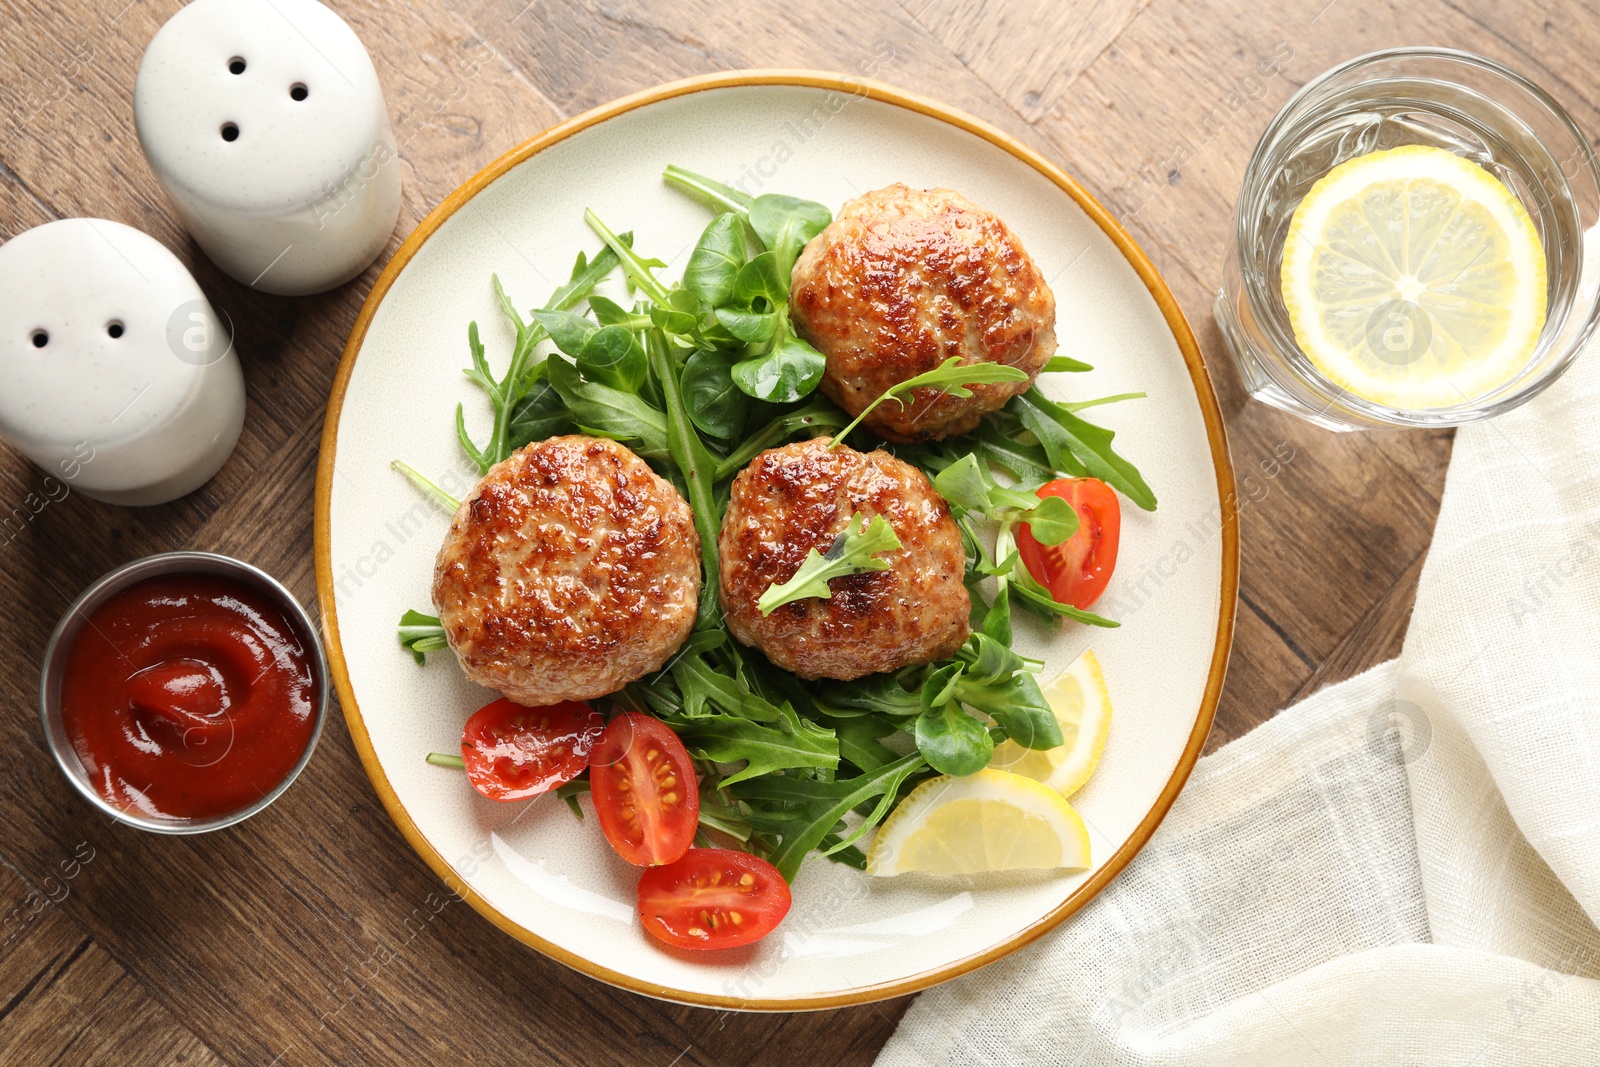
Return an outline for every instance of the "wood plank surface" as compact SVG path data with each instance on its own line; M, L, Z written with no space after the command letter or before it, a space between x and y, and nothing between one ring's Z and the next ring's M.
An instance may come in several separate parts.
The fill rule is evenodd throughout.
M1512 65L1553 91L1587 131L1600 131L1591 57L1600 53L1600 20L1587 4L1473 0L1070 0L765 0L734 5L713 0L332 0L372 52L399 138L404 195L401 221L381 262L333 293L293 300L253 293L211 266L184 233L138 151L130 96L140 54L177 0L0 0L0 240L56 217L119 219L172 247L247 341L248 422L236 454L213 482L184 500L152 509L117 509L74 494L45 508L0 547L0 595L9 623L0 655L1 739L10 755L0 802L0 1063L369 1064L475 1063L646 1064L870 1063L906 1002L797 1015L750 1016L663 1004L606 988L521 947L448 895L396 832L373 794L337 713L302 781L267 813L231 831L192 839L157 839L107 822L69 791L44 748L34 711L37 666L49 631L71 597L106 568L147 553L185 547L224 551L258 563L313 605L312 496L324 403L343 342L382 263L432 205L498 155L564 117L665 80L736 67L788 66L850 71L879 56L878 78L965 109L1021 138L1070 170L1116 214L1168 279L1208 355L1243 489L1243 572L1237 643L1211 749L1248 731L1294 699L1396 653L1438 507L1451 442L1447 433L1333 435L1247 400L1224 354L1210 308L1243 168L1261 128L1299 85L1336 62L1376 47L1425 42L1477 51ZM42 473L0 448L0 513L41 489Z

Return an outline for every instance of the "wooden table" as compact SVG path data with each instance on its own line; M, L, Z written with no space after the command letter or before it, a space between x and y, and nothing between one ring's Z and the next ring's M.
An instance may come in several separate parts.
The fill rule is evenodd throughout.
M34 713L37 666L48 632L73 595L106 568L141 555L180 547L221 551L259 563L313 606L312 490L327 391L344 340L385 256L359 279L325 296L284 300L247 290L212 267L180 228L136 145L130 96L140 54L177 0L0 0L0 238L63 216L114 218L154 234L188 263L213 301L238 324L250 399L240 448L215 481L178 503L122 510L73 494L32 514L27 495L48 496L42 472L0 450L0 581L7 618L0 662L7 761L0 790L0 1063L599 1064L869 1063L908 1002L789 1016L752 1016L667 1005L604 987L523 948L459 903L433 914L442 886L403 842L377 801L337 715L301 782L269 811L229 833L162 840L109 823L68 789L45 750ZM567 116L658 82L726 68L791 66L849 71L876 53L882 80L947 101L1011 132L1063 165L1118 215L1176 291L1210 360L1242 489L1244 558L1237 644L1210 748L1238 737L1301 695L1391 657L1398 649L1444 482L1449 433L1334 435L1245 400L1210 311L1243 164L1271 114L1309 77L1360 51L1425 42L1477 51L1522 70L1558 96L1586 130L1600 130L1590 58L1600 53L1600 20L1578 3L1490 0L1060 0L788 0L764 2L593 0L336 0L375 58L401 146L405 204L389 250L450 190L509 148ZM1271 478L1261 465L1288 455Z

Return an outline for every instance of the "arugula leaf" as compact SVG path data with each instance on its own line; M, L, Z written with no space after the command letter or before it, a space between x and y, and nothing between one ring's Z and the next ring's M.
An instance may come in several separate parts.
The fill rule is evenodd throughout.
M506 444L509 454L518 450L535 440L540 440L565 432L571 425L569 412L559 393L551 385L546 375L546 366L542 363L535 368L525 395L512 406L506 425ZM460 409L458 405L458 431L464 434L464 427L460 423Z
M761 452L803 430L823 431L840 427L848 421L843 411L827 399L816 397L805 405L778 416L751 436L717 465L716 477L719 481L741 470Z
M513 433L513 424L520 422L522 430L527 428L530 413L522 403L536 380L541 364L534 362L534 347L549 334L541 322L525 323L496 276L491 275L492 284L500 309L515 333L513 352L504 377L497 380L489 367L475 322L469 324L468 338L472 365L464 373L488 394L494 414L489 442L481 448L475 445L466 430L464 408L458 404L456 416L457 436L462 448L483 474L533 437L517 440L520 431ZM607 247L589 260L580 251L568 281L557 288L543 310L563 313L586 297L620 262L618 253ZM617 246L626 251L631 250L632 234L613 235Z
M434 483L403 461L393 460L390 467L402 474L416 487L452 514L459 509L461 502L448 494Z
M897 754L882 744L881 739L899 732L900 726L878 716L865 715L835 721L831 723L838 740L841 757L864 771L877 770L898 758Z
M683 697L683 716L690 718L706 717L708 705L713 705L725 713L760 722L776 722L782 719L780 709L754 692L747 684L713 669L700 656L686 655L677 658L669 669Z
M1027 576L1025 568L1018 567L1017 572L1018 577L1027 579L1014 581L1013 586L1018 596L1029 605L1039 610L1047 616L1059 616L1103 628L1118 628L1120 623L1091 612L1079 609L1055 600L1048 592Z
M817 701L826 713L833 716L844 715L851 711L883 714L900 717L915 715L921 711L919 682L917 688L908 688L902 680L910 672L898 672L875 674L851 682L823 681L816 684Z
M901 542L888 521L882 515L875 515L864 525L864 516L859 512L852 515L843 531L835 537L825 554L812 547L792 577L783 584L771 584L758 600L758 607L764 617L786 604L808 598L831 599L833 593L828 583L833 579L860 573L887 569L891 563L879 555L900 549Z
M556 310L565 310L575 306L591 293L594 288L618 266L617 254L609 248L604 248L588 261L583 252L579 252L568 280L555 290L545 305L545 309ZM633 238L632 232L625 232L616 238L623 247L631 249Z
M1003 432L992 414L981 424L974 437L967 439L976 452L992 466L1004 471L1020 483L1039 484L1055 479L1056 474L1043 448L1036 444L1026 444L1015 439L1015 435Z
M1075 413L1079 411L1098 406L1130 400L1146 398L1148 394L1142 391L1117 394L1077 401L1058 401L1057 404L1066 411Z
M556 797L564 801L573 815L581 821L585 818L577 798L582 794L590 792L590 783L587 777L580 777L558 786L553 792Z
M1119 491L1144 510L1153 511L1157 505L1156 497L1135 466L1112 449L1114 433L1079 417L1064 406L1048 399L1035 387L1013 399L1006 405L1037 438L1058 470L1074 476L1093 475Z
M768 822L783 827L781 841L767 857L791 883L807 854L824 840L850 811L875 798L880 798L877 807L867 816L848 839L842 839L831 848L843 850L878 823L892 805L903 783L927 765L920 754L914 753L853 778L832 782L807 781L786 776L772 776L748 782L732 791L743 800L794 805L793 809Z
M1050 358L1043 369L1043 372L1084 372L1094 370L1092 365L1076 359L1058 354Z
M723 786L730 786L776 771L792 768L836 768L839 757L838 741L832 731L797 714L788 702L778 706L779 718L775 724L766 724L735 715L713 714L687 721L677 730L694 755L721 763L746 761L744 767L723 780Z
M425 664L425 653L446 648L447 642L440 618L409 609L402 616L399 623L398 634L400 642L413 656L419 665Z
M713 829L743 842L748 842L753 834L753 829L748 820L748 809L737 800L725 799L714 769L703 769L701 776L699 823L701 827Z
M663 176L667 183L690 193L708 203L718 211L731 212L747 218L755 198L731 187L673 165L668 165Z
M714 483L716 462L696 432L685 403L679 371L662 335L653 331L647 341L650 363L660 384L666 408L664 422L665 450L684 477L686 493L701 544L703 574L696 629L705 630L722 625L717 550L723 511L717 502Z
M1015 367L988 362L982 362L963 365L960 357L952 356L935 368L891 386L863 409L850 424L835 437L833 446L843 441L854 428L880 404L887 400L893 400L903 408L904 404L903 395L919 387L941 387L943 392L959 397L969 397L974 394L966 386L973 384L1026 380L1028 374Z
M561 356L551 355L545 364L550 382L570 411L573 422L585 432L626 442L634 452L645 458L670 459L667 435L667 420L661 411L649 405L636 394L623 392L602 383L582 380L576 367Z
M646 259L633 251L630 242L626 242L607 227L592 210L585 209L584 219L619 260L630 283L657 305L669 305L668 290L652 273L653 268L667 266L664 262L657 259Z

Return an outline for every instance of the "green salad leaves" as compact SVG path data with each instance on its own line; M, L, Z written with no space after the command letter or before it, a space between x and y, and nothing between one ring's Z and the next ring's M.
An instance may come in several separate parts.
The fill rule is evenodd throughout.
M1056 601L1022 566L1014 542L1019 522L1043 543L1058 544L1078 530L1078 513L1065 500L1035 492L1051 479L1089 475L1104 480L1140 508L1155 509L1156 498L1134 465L1113 449L1113 433L1086 420L1080 411L1142 393L1063 403L1030 388L958 440L885 448L923 470L949 502L966 544L974 632L951 659L848 682L804 682L733 639L720 613L717 545L732 478L763 450L806 436L863 437L856 447L881 445L861 424L866 414L885 401L904 405L917 388L968 396L974 384L1026 380L1016 367L952 360L885 391L855 420L816 393L826 359L794 331L788 304L790 277L803 249L833 218L821 204L780 194L753 196L674 166L664 181L707 204L713 213L673 284L663 280L664 262L647 256L592 211L584 214L601 250L578 257L567 280L527 313L491 278L512 350L502 373L494 373L476 322L467 327L468 377L488 400L488 428L473 430L464 405L457 406L455 428L462 450L484 474L530 441L577 431L626 443L686 496L700 537L704 578L696 627L672 661L608 698L616 707L655 715L683 738L701 777L701 829L768 857L790 880L811 851L861 867L860 842L917 783L936 773L966 775L983 768L1002 739L1042 750L1062 744L1060 729L1034 675L1038 665L1012 651L1013 607L1103 627L1115 622ZM825 550L812 549L790 580L769 587L758 603L764 615L802 599L832 597L834 581L885 568L901 543L885 517L856 514ZM400 619L399 641L418 661L447 646L439 618L412 610ZM397 460L396 470L445 508L460 506L423 475ZM1082 374L1092 367L1069 356L1055 356L1046 371ZM559 792L575 807L581 780Z

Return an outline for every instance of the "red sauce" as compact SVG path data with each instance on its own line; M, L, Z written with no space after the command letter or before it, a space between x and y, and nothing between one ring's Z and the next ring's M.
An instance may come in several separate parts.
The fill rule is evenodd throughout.
M147 580L121 591L92 613L68 653L61 700L64 723L72 744L102 796L117 807L153 818L204 819L236 812L255 803L283 781L298 763L313 732L319 684L312 667L313 656L271 594L245 583L211 575L174 575Z

